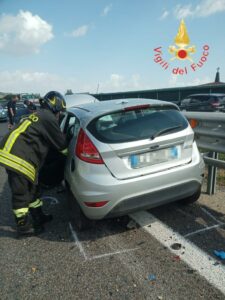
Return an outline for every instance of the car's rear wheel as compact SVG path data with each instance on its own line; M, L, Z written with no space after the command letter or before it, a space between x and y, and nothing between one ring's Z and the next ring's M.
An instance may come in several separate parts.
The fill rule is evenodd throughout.
M184 205L188 205L193 203L197 201L199 198L201 194L201 188L199 188L199 190L191 196L183 199L178 202Z
M76 199L70 189L68 185L67 186L67 196L69 209L70 217L71 221L76 228L77 229L80 231L83 231L88 229L94 226L95 222L94 220L91 220L86 217L82 211Z

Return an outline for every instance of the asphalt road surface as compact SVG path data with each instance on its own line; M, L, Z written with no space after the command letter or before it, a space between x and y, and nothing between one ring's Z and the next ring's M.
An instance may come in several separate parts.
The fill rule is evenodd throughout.
M41 236L16 240L14 219L11 211L10 194L5 170L0 167L0 299L138 299L225 299L225 263L214 255L213 250L225 250L225 191L221 187L214 197L209 197L203 192L199 201L195 204L186 207L174 204L116 219L100 221L92 228L84 232L78 232L71 222L69 216L66 193L55 190L43 192L45 210L54 215L54 220L46 226L46 231ZM7 131L6 123L0 123L0 137Z

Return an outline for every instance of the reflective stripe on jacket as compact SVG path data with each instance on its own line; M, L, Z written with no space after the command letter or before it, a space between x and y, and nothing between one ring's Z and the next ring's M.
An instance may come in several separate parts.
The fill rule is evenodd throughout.
M5 136L0 143L0 164L6 168L26 176L27 179L36 184L39 170L43 163L48 151L51 147L61 151L66 148L66 140L60 129L58 122L54 114L49 110L45 109L41 109L24 120L12 131Z

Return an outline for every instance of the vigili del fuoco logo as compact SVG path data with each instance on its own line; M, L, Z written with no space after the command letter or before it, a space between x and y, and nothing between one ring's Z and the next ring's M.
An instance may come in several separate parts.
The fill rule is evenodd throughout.
M154 49L154 62L160 65L162 69L167 70L171 70L172 74L179 75L187 75L189 71L197 71L198 69L203 67L207 60L209 55L209 47L206 43L200 50L201 56L196 59L193 55L196 55L197 50L195 46L190 43L190 40L184 20L182 19L179 27L178 32L174 40L175 44L169 46L168 51L171 56L170 61L164 59L163 53L163 49L161 46ZM185 61L186 64L183 64L181 67L179 64L180 61Z

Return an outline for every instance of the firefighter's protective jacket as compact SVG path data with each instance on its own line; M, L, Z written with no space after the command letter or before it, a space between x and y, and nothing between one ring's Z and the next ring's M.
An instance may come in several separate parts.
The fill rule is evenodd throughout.
M0 143L0 164L7 169L9 169L25 176L30 181L35 184L37 184L38 178L38 173L44 161L50 147L62 152L67 146L66 138L61 131L55 115L49 109L41 109L25 119L3 138Z

